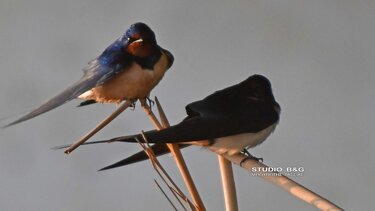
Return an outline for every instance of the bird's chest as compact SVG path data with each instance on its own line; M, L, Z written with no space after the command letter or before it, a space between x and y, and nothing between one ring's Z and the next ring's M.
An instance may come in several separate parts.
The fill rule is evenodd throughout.
M81 98L89 99L93 99L98 102L107 103L118 103L126 99L143 99L147 97L152 89L155 87L162 78L168 67L168 62L165 55L163 53L158 62L154 66L153 70L144 69L134 61L126 70L122 71L107 81L103 84L92 89L86 93L81 96Z
M262 143L274 130L276 126L277 123L274 124L256 133L244 133L236 135L218 138L216 139L215 140L214 144L210 146L211 149L219 153L220 154L226 153L231 154L235 154L248 147L250 148Z

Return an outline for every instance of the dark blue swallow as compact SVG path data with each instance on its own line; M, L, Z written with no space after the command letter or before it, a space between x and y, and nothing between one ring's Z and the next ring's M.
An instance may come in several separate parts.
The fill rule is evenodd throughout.
M143 106L152 89L156 86L173 63L174 59L172 54L158 45L153 31L145 23L135 23L129 27L123 35L108 47L105 50L100 56L88 63L88 66L83 69L84 74L79 80L60 93L29 113L4 127L8 127L35 117L59 106L73 99L78 98L85 99L81 106L96 102L103 103L119 103L124 100L140 100Z
M144 134L149 143L155 143L152 147L156 155L161 155L169 152L165 144L168 143L179 143L182 148L191 145L196 145L206 147L220 154L236 154L247 148L254 147L264 141L274 130L279 120L280 111L280 107L274 98L269 80L263 76L259 75L253 75L242 82L238 84L216 92L210 95L202 100L194 102L186 106L187 117L183 121L178 124L159 131L155 130L145 132ZM146 154L142 151L131 156L114 164L101 169L102 170L113 168L137 162L148 158ZM87 144L110 142L136 142L137 137L141 142L143 139L141 134L120 137L109 140L86 143Z

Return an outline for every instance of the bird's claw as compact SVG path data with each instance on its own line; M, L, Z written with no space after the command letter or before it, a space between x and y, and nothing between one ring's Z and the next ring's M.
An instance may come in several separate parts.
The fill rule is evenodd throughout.
M130 110L135 110L136 106L136 100L133 100L125 99L125 101L131 101L131 104L128 106L132 109Z
M153 106L154 106L155 102L153 100L148 97L146 97L146 105L147 103L150 108Z
M251 159L255 160L259 162L263 162L263 158L259 158L252 155L245 149L241 152L245 155L247 156L245 158L241 160L240 165L242 168L242 165L246 160Z
M144 108L151 109L151 107L156 103L148 97L144 98L138 100L140 101L142 107Z

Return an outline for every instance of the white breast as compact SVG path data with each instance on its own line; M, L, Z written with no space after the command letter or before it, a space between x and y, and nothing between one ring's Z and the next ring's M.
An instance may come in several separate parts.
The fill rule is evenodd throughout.
M273 132L277 124L277 123L274 124L256 133L245 133L231 136L223 137L215 139L215 141L213 145L209 146L210 149L220 154L227 153L231 155L238 153L244 149L247 148L255 147L255 146L260 144Z

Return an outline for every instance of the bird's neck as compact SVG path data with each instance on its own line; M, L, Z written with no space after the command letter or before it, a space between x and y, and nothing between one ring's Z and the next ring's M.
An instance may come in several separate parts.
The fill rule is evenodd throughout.
M144 69L152 70L154 69L154 65L158 62L162 54L161 51L160 47L157 47L152 55L147 57L134 57L134 61Z

